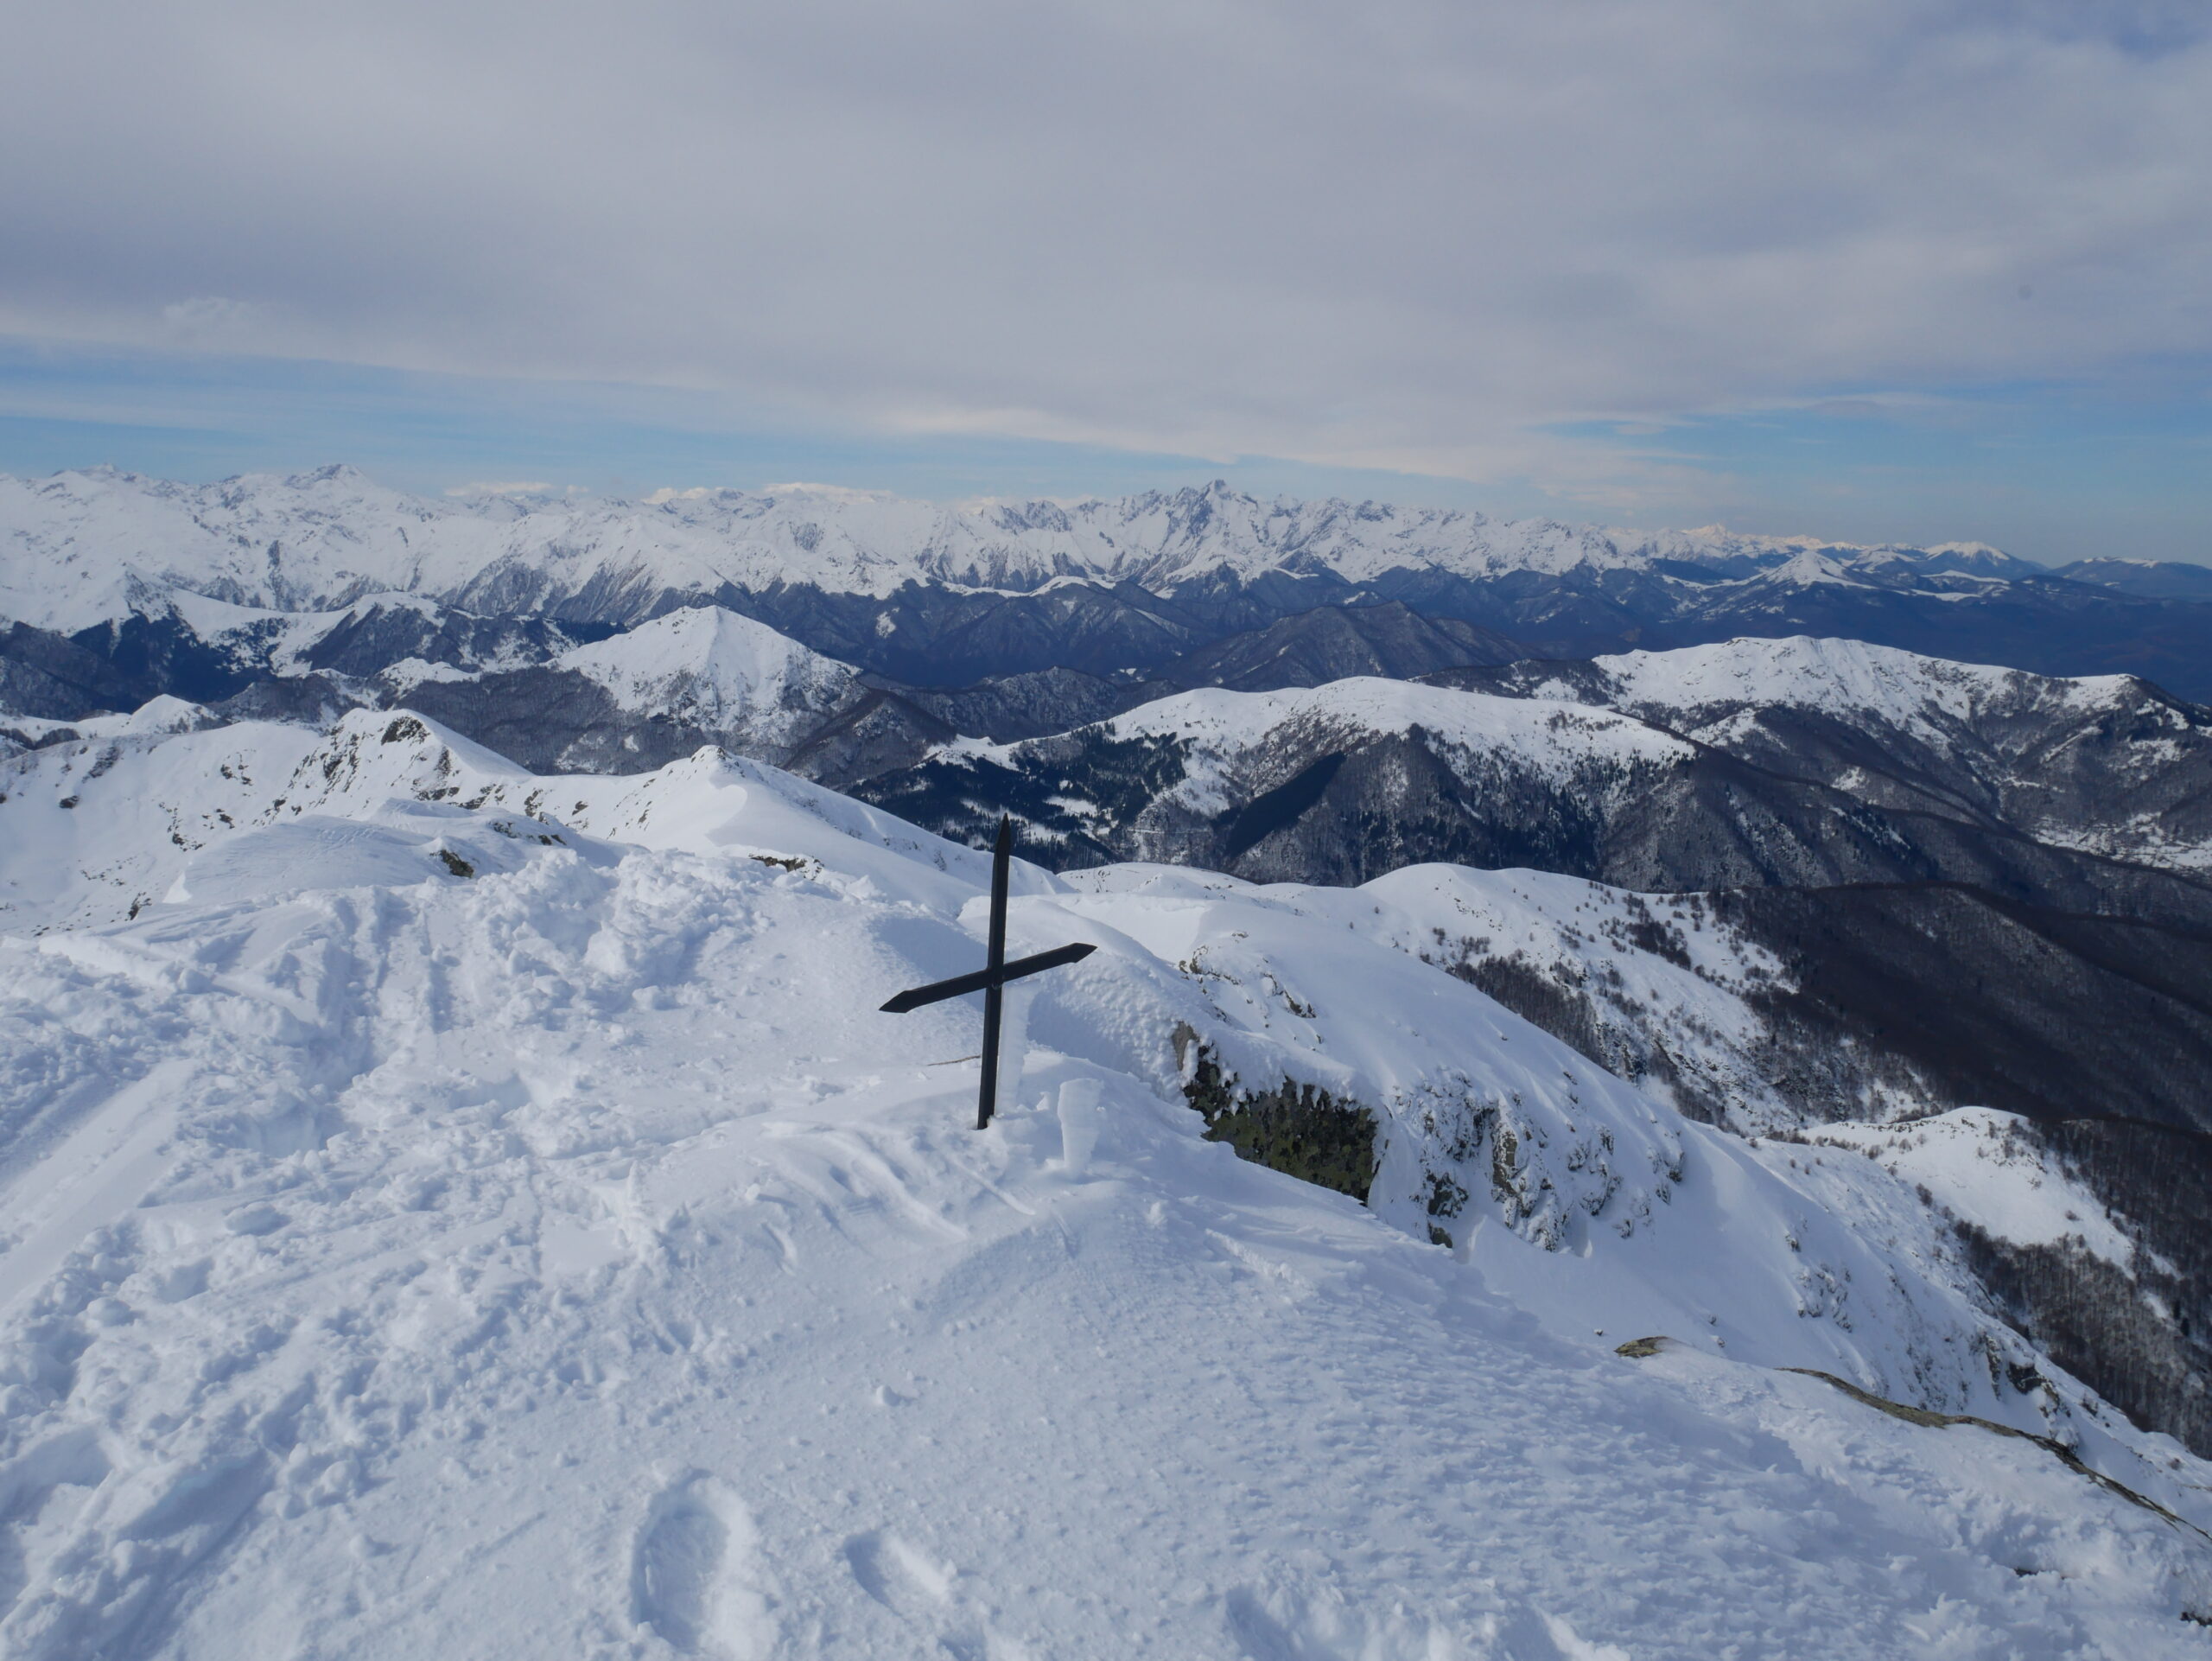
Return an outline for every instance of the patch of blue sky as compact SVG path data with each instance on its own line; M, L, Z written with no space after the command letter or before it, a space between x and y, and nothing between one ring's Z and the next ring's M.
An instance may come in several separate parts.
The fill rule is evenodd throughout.
M2212 365L2167 363L2128 381L2093 386L2040 381L1932 392L1853 390L1759 408L1650 421L1586 420L1548 429L1557 436L1617 454L1624 464L1711 480L1715 516L1742 530L1870 541L1982 540L2053 563L2097 554L2212 561Z
M0 338L0 471L27 476L105 462L149 474L196 480L349 461L391 485L431 494L481 481L624 496L697 485L760 486L797 479L951 501L976 496L1077 498L1200 485L1219 476L1258 496L1337 496L1653 527L1721 522L1740 530L1865 541L1982 540L2053 563L2097 553L2212 561L2212 366L2169 361L2120 384L2023 383L1936 393L1849 389L1758 408L1647 421L1592 420L1551 424L1527 436L1567 460L1548 491L1520 476L1477 480L1252 456L1228 460L985 434L887 432L763 407L728 393L631 385L503 380L316 361L98 347Z
M1495 508L1497 493L1464 480L1252 457L1225 460L990 435L875 432L760 408L731 394L628 385L498 380L317 361L92 348L0 339L0 472L29 476L104 463L156 476L207 481L247 471L292 472L343 460L396 487L432 494L474 483L536 483L620 497L700 485L750 487L801 480L950 501L979 496L1072 498L1201 486L1220 476L1257 495L1325 496Z

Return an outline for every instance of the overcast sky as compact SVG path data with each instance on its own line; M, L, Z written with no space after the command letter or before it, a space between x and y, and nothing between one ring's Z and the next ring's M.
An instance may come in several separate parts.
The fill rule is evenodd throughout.
M930 494L1077 493L1222 473L1257 487L1458 500L1627 524L1704 523L1923 540L1979 535L2047 558L2088 551L2212 557L2212 5L2037 0L1344 0L728 3L83 3L15 9L0 77L0 468L24 473L104 460L194 475L346 458L425 489L514 475L608 488L824 475Z

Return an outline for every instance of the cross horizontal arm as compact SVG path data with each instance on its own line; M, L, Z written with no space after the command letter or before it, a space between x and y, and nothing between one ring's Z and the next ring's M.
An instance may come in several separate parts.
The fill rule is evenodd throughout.
M1075 943L1006 963L995 977L988 968L901 992L880 1007L882 1012L901 1014L942 1001L981 990L1050 969L1077 962L1096 950L1094 944Z
M1097 948L1090 943L1071 943L1054 949L1009 962L1005 966L1001 978L1004 981L1010 981L1079 961L1091 954Z

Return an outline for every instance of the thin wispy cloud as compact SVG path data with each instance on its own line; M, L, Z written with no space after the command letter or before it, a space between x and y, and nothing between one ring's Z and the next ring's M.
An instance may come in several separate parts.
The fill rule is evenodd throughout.
M1043 8L997 0L836 0L813 6L391 3L313 8L225 0L189 10L38 8L18 18L0 81L0 328L37 338L259 352L446 372L715 389L881 431L989 434L1207 457L1262 455L1670 502L1700 486L1675 461L1566 436L1572 423L1650 423L1889 390L2033 381L2119 385L2146 363L2212 356L2212 49L2202 7L1955 0L1586 0L1554 7L1395 0L1357 7L1226 0Z
M578 487L563 487L548 481L491 481L474 480L448 487L444 493L451 499L480 499L506 497L539 497L553 494L578 493Z

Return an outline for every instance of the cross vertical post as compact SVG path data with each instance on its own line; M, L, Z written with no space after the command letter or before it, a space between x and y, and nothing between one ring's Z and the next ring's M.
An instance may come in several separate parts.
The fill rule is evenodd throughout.
M981 1079L976 1129L987 1129L995 1114L1003 1002L1006 916L1008 896L1012 836L1010 816L1002 815L994 846L988 934L986 973L990 978L985 992Z
M976 1129L987 1130L995 1111L1004 985L1007 983L1049 969L1078 962L1096 949L1091 943L1073 943L1007 963L1004 953L1014 830L1010 817L1002 815L994 845L985 969L899 993L880 1007L883 1013L899 1014L976 990L985 993L982 1067Z

